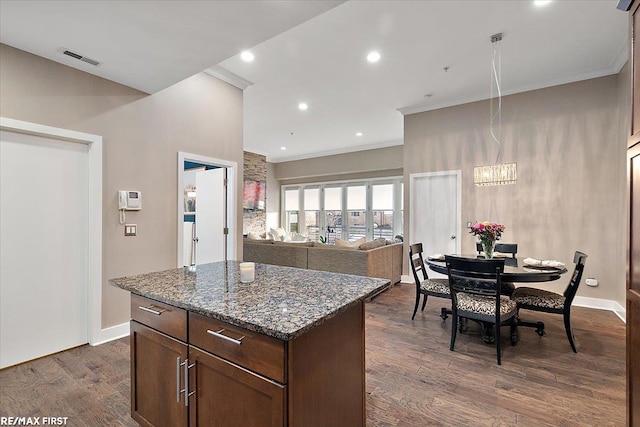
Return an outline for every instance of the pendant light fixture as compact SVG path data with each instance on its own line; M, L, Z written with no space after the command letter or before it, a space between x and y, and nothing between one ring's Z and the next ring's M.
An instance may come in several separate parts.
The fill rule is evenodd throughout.
M474 168L474 183L478 186L489 186L511 184L515 184L517 180L516 163L512 163L508 164L500 163L502 151L502 145L500 140L502 135L502 116L501 67L501 62L499 45L503 37L502 33L491 35L490 40L493 46L491 65L491 89L490 112L490 133L493 140L498 145L498 151L494 165L484 166L478 166ZM495 85L497 97L494 100L494 85ZM497 134L494 128L494 124L497 119ZM497 105L494 112L494 103L497 103Z

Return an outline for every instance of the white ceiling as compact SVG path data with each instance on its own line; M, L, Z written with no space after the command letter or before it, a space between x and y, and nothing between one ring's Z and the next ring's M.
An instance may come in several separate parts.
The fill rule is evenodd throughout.
M266 155L269 161L282 161L401 144L403 137L403 114L440 108L490 97L491 34L505 33L501 46L503 94L508 94L617 73L627 60L627 14L616 9L616 0L556 0L541 9L528 0L494 1L377 1L353 0L345 3L321 1L84 1L0 1L0 41L53 60L152 93L207 68L230 72L252 83L244 92L244 149ZM97 69L57 53L61 46L104 63ZM241 61L237 52L250 47L256 58L251 64ZM383 57L376 65L366 62L367 53L375 48ZM307 102L309 109L303 112L297 108L299 102Z
M30 1L0 0L0 42L140 90L151 94L172 85L246 49L285 31L341 3L343 1L268 1L264 0L222 1L157 1L61 0ZM60 47L101 62L100 66L96 67L61 54Z

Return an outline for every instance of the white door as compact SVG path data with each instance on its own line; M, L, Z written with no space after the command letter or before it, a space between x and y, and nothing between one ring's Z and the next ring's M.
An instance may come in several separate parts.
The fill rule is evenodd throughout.
M425 256L433 254L451 254L460 253L461 247L459 235L461 228L460 204L461 194L460 171L447 171L410 175L410 229L409 244L422 243Z
M196 172L196 219L195 223L197 239L196 250L196 265L225 260L225 237L224 233L226 206L226 189L224 183L225 167Z
M7 131L1 131L0 139L0 368L19 363L87 343L88 339L87 311L88 251L88 145Z

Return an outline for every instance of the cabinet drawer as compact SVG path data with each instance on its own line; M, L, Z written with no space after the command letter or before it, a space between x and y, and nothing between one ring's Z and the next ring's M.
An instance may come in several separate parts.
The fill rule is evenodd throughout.
M281 383L285 383L285 342L280 340L235 326L229 324L225 322L189 312L189 341L191 345L198 347L227 360Z
M132 294L131 297L131 317L138 322L185 342L187 341L187 314L186 310L179 308L150 299Z

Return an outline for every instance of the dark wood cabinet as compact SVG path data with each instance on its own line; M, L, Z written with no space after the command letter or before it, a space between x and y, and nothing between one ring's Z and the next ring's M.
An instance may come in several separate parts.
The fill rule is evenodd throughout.
M248 426L280 427L284 425L285 403L285 386L265 378L216 356L200 350L191 346L189 353L189 362L196 364L190 372L190 388L194 393L190 398L190 427L197 427L206 426L211 427Z
M131 415L141 426L175 426L186 425L188 412L180 393L184 386L182 377L183 367L182 363L188 358L188 346L184 343L132 320L130 337L131 343Z
M138 296L132 299L131 343L132 417L143 426L218 426L222 427L271 426L365 426L364 321L364 304L362 300L290 341L282 340Z
M640 0L630 2L629 8L630 16L630 58L629 62L631 78L631 92L630 121L627 144L627 153L628 225L627 281L626 302L627 332L627 417L628 425L634 427L640 426L640 61L640 45L638 38L640 31Z

